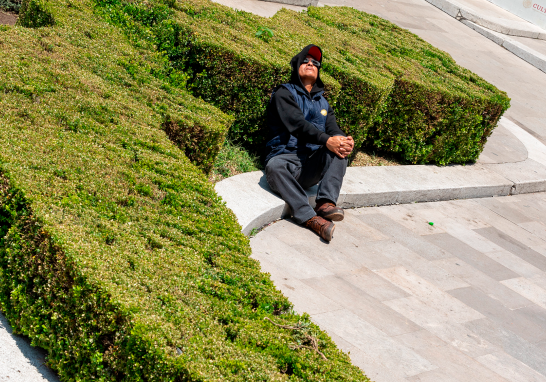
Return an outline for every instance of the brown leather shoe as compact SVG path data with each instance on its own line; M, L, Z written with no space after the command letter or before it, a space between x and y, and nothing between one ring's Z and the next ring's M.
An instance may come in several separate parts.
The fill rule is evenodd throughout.
M328 242L332 240L335 227L334 223L323 218L319 216L315 216L306 222L305 221L305 226L317 233L320 237Z
M344 211L331 202L318 202L315 211L317 215L322 217L328 220L335 221L340 221L344 219Z

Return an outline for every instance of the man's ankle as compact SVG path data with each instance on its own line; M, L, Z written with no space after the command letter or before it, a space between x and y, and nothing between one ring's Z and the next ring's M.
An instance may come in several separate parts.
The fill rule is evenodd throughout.
M316 200L316 208L318 208L325 204L329 203L330 204L334 204L332 205L336 206L336 203L335 203L330 200L326 199L320 199Z
M344 211L340 208L330 201L325 199L323 199L318 201L315 210L316 214L328 220L333 221L340 221L344 219Z

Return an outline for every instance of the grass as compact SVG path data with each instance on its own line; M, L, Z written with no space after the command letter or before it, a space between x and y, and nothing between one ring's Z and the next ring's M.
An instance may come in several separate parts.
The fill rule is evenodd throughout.
M242 146L234 143L228 138L225 141L217 157L208 180L215 183L229 177L247 172L257 171L262 168L258 157L253 155L246 149Z
M210 182L215 183L229 177L244 173L262 170L263 168L258 157L252 154L250 151L239 144L234 143L228 138L224 143L217 157L209 177ZM376 153L373 149L367 148L360 148L355 151L354 157L350 161L349 166L354 167L377 166L397 166L406 164L399 158L397 158L391 154L383 152Z
M242 146L234 143L227 138L220 151L208 179L213 183L219 182L226 178L243 173L262 170L262 166L258 157L253 154ZM353 167L376 166L396 166L405 164L400 159L388 153L377 153L371 149L365 149L361 148L356 150L354 156L350 162L349 166Z

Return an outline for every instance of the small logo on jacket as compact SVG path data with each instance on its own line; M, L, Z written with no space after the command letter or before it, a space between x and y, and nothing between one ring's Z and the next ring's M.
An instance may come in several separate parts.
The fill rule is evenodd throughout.
M321 113L323 116L327 116L327 110L326 109L322 109L321 112Z

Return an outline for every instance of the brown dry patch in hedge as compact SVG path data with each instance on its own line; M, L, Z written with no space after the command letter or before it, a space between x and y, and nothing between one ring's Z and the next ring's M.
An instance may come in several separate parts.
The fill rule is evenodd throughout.
M375 154L375 152L365 151L361 149L356 152L356 153L350 164L351 167L381 166L397 166L404 165L400 161L389 155L384 153L382 154Z
M15 25L17 20L17 16L16 14L0 10L0 25L11 25L11 26Z

